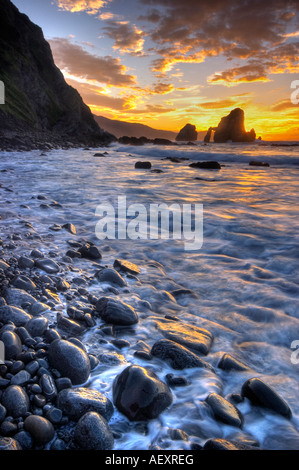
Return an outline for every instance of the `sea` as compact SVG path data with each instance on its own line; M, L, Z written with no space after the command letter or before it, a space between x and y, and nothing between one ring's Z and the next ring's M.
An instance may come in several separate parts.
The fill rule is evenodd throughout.
M169 450L190 449L190 442L202 445L210 438L237 440L271 450L299 450L299 254L299 145L291 142L259 142L248 144L222 144L197 142L193 144L127 146L116 143L103 148L0 153L1 237L5 243L13 233L23 233L25 222L30 223L37 236L28 242L17 242L10 255L27 255L36 247L46 254L56 252L58 264L69 248L68 240L90 240L103 252L99 263L75 258L63 276L72 284L74 278L96 296L110 295L135 307L140 322L133 328L121 330L118 337L129 341L130 346L119 349L106 337L100 334L103 322L97 318L97 325L86 330L82 339L88 351L100 357L100 363L85 386L97 389L112 400L112 385L116 376L131 363L153 370L163 382L167 374L181 375L188 380L188 386L172 388L173 404L156 419L145 422L131 422L116 408L109 424L116 434L115 449L130 450L157 448ZM134 356L136 343L142 341L150 347L161 337L154 321L164 316L175 317L181 322L207 329L215 337L209 354L203 357L215 370L194 368L175 371L164 361L154 357L151 361ZM204 399L213 391L227 398L231 394L240 394L243 383L251 377L258 377L275 390L288 404L292 411L292 418L288 419L266 408L253 406L247 399L236 405L244 417L243 429L224 424L215 419ZM169 234L151 237L150 206L159 204L169 207L174 204L178 212L189 206L193 215L193 234L196 228L195 207L198 207L198 231L199 243L186 250L186 238L173 235L173 222L170 217ZM108 284L101 284L93 277L99 265L112 267L115 259L125 259L134 263L140 268L140 275L126 278L128 286L111 293ZM120 236L119 229L113 232L113 207L117 218L119 201L126 202L126 210L131 206L126 223L133 223L133 230ZM247 371L225 371L217 367L225 352L248 365ZM222 169L206 169L190 167L191 162L218 161ZM71 234L66 230L50 230L54 224L62 225L71 222L76 228L77 234ZM170 438L170 429L182 429L190 438L174 440ZM105 239L98 223L105 216L111 230ZM66 315L67 301L62 293L56 310ZM151 169L134 169L137 161L151 161ZM170 293L178 288L192 291L176 298ZM134 219L134 210L138 211L147 215L142 219ZM252 161L266 163L270 166L249 165ZM56 314L52 312L50 318L54 323Z

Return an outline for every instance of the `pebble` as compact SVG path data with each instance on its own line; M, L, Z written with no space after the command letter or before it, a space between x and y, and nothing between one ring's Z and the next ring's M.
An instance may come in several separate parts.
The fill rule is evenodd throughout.
M34 264L34 262L31 258L24 256L20 256L18 260L18 266L23 269L29 268L27 269L29 269L33 268Z
M43 445L47 443L53 439L55 431L52 423L44 417L36 415L29 415L24 421L24 429L30 433L35 442L39 445Z
M5 350L5 357L7 360L14 359L22 352L22 344L20 339L18 335L12 331L4 331L1 335L1 340L4 344Z
M31 319L26 323L25 327L29 334L33 337L42 336L44 333L48 326L48 321L46 318L40 317L35 317Z
M99 414L109 421L113 414L114 410L112 402L103 394L95 389L79 387L77 388L71 388L65 389L59 392L57 400L57 407L61 409L63 413L73 420L76 421L86 413L90 411L93 411Z
M67 377L71 380L73 385L78 385L87 381L90 373L90 362L88 356L85 351L84 351L74 344L68 341L58 339L51 343L48 350L48 358L50 365L58 370L63 376Z
M28 396L23 388L17 385L11 385L6 388L3 392L1 400L3 405L6 409L8 414L15 418L22 417L29 411L29 400Z
M154 419L172 403L173 397L168 385L161 381L153 371L136 365L131 365L124 369L115 379L113 383L113 401L118 410L128 417L132 421L141 421L149 419Z
M96 309L101 318L107 323L111 323L117 325L121 325L126 326L136 324L138 321L138 317L133 307L121 301L105 297L101 297L96 304Z
M26 313L25 311L18 307L5 305L5 306L1 307L0 310L0 322L5 323L9 322L9 321L13 322L16 326L21 326L26 325L27 321L31 319L31 316Z
M109 450L113 449L114 445L114 439L107 422L102 416L94 412L88 412L80 418L76 426L75 431L74 438L79 447L85 450Z
M125 280L115 269L109 268L105 268L103 269L97 273L97 279L101 282L106 282L119 286L119 287L123 287L127 286L127 282Z
M31 381L31 376L29 372L25 370L22 370L15 375L13 376L11 380L11 385L18 385L23 386L27 384Z
M216 393L210 393L206 399L206 401L211 408L216 419L221 421L232 426L242 427L244 419L240 411L231 403L227 401L227 400Z
M39 259L38 257L35 262L36 267L44 271L49 274L54 274L59 272L60 268L60 266L54 261L48 258Z
M244 371L249 370L249 367L237 359L228 354L224 354L220 361L218 365L218 368L228 371L235 370L240 371Z

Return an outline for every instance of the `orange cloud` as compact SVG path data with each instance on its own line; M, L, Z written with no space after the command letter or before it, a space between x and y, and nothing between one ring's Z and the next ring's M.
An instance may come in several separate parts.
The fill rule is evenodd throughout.
M84 11L88 13L89 14L93 15L99 12L100 9L107 4L107 1L112 1L110 0L55 0L59 8L66 11L73 12L79 12Z
M108 56L103 57L94 55L91 54L78 45L72 44L68 38L55 38L49 41L53 54L56 65L61 69L66 71L72 75L83 78L118 87L126 87L135 84L136 80L136 77L132 75L126 74L126 67L120 63L119 59Z
M115 41L113 48L119 50L123 53L141 53L143 49L144 39L145 33L141 30L137 28L135 24L131 24L127 21L107 21L107 26L102 28L104 32L107 36Z

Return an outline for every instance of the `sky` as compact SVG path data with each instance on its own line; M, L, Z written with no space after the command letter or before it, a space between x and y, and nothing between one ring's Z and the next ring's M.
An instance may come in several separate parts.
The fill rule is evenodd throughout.
M158 129L178 131L188 122L195 125L199 132L218 125L221 118L237 107L244 109L246 131L254 127L258 136L266 140L299 140L299 0L16 0L12 0L19 10L42 28L46 39L50 44L56 65L61 69L67 82L77 89L94 114L129 122L139 122Z

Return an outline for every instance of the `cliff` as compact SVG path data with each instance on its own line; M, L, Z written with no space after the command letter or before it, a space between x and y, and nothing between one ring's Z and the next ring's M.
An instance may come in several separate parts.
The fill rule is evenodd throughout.
M89 108L84 103L78 92L66 83L62 73L55 65L50 47L44 37L40 27L32 23L26 15L20 13L10 0L1 0L0 5L0 80L5 84L5 104L0 104L0 148L7 149L16 147L31 148L39 148L52 146L103 145L115 140L114 136L102 130L95 121Z

